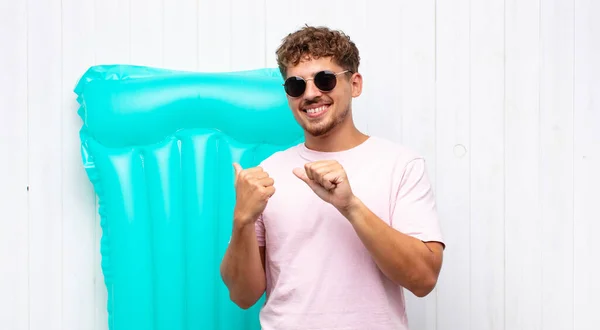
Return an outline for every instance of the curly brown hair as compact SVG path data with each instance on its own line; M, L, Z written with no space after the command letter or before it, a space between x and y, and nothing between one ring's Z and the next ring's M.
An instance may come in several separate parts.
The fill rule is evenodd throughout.
M303 59L310 58L317 59L323 57L331 57L334 62L345 69L357 73L360 62L359 52L354 42L344 32L337 30L333 30L327 27L312 27L307 25L285 37L276 52L279 69L285 79L288 66L296 66Z

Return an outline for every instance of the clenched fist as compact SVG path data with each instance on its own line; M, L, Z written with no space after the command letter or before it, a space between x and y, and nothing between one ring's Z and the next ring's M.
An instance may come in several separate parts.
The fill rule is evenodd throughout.
M300 168L293 169L293 173L302 180L323 200L331 204L339 210L343 210L349 207L354 200L354 195L350 186L345 170L339 162L331 160L325 160L323 161L318 161L305 164L304 169Z
M234 219L245 224L252 223L257 220L260 215L264 210L270 197L275 193L274 181L260 166L243 170L239 164L234 163L235 173L235 177L236 203L234 213Z

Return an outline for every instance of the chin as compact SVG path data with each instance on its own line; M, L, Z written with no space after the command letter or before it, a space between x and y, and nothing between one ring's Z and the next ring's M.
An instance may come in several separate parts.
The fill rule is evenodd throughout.
M336 125L335 121L329 118L325 118L321 121L317 122L302 122L302 126L306 132L312 136L317 137L327 135Z
M305 132L315 137L321 137L326 135L338 125L342 123L347 115L348 110L341 114L337 114L337 109L333 102L329 103L322 103L310 105L303 108L299 108L295 113L297 121L301 125Z

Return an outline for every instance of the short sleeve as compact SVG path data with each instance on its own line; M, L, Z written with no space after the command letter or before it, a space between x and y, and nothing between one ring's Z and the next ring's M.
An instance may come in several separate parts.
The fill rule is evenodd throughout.
M418 158L410 161L405 167L403 171L399 171L399 176L396 180L396 189L395 204L392 211L391 223L392 227L401 232L425 242L436 241L444 244L437 211L434 192L428 176L424 158Z
M260 247L265 246L265 231L263 219L263 218L262 214L257 220L255 223L255 230L258 244Z

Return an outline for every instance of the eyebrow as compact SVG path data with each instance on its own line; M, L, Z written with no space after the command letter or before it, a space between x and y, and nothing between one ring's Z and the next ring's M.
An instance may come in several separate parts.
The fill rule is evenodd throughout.
M313 77L318 73L324 71L330 71L335 73L334 69L326 68L325 69L321 69L311 72L309 77ZM303 75L290 75L289 77L295 76L304 77Z

